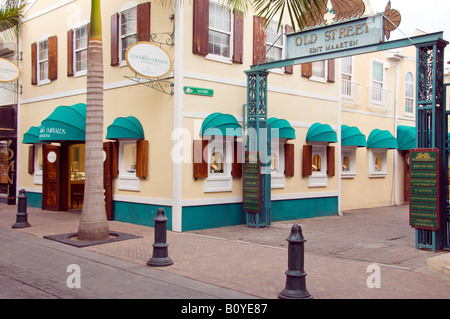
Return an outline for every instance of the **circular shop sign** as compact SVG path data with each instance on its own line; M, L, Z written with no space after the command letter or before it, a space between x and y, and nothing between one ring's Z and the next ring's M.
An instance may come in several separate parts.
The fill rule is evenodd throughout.
M0 83L11 82L17 80L20 75L20 71L18 66L14 63L6 59L2 58L0 58Z
M131 70L143 77L152 79L162 77L169 73L172 68L172 60L166 51L155 44L150 42L138 42L128 47L126 54L126 61Z
M55 152L51 151L52 152L49 152L47 156L48 162L53 163L55 163L57 158L57 154Z

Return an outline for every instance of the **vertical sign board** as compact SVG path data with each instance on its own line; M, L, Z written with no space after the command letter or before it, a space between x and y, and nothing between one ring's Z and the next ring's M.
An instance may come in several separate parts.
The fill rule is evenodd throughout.
M245 160L243 172L243 211L251 213L261 213L261 164L258 152L246 152L245 156Z
M411 150L411 180L410 184L411 188L410 213L410 226L414 228L433 230L438 230L440 226L439 219L439 214L440 210L439 203L439 149L433 148L420 148Z

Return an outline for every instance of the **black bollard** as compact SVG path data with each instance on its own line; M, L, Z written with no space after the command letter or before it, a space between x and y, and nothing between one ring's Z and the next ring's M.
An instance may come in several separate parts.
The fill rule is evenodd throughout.
M166 241L167 227L167 220L164 209L160 208L157 211L157 216L153 219L155 222L155 241L153 245L153 255L151 259L147 263L148 266L159 267L169 266L173 264L173 262L168 256L168 245Z
M288 248L288 270L285 272L286 276L286 285L284 290L279 293L278 298L281 299L312 299L311 294L306 289L306 274L304 271L304 242L306 242L302 234L302 228L298 225L292 226L290 236L286 239L289 243Z
M19 190L18 201L18 211L16 215L16 223L11 227L14 228L23 228L30 227L32 226L28 223L27 204L27 197L26 193L24 189Z

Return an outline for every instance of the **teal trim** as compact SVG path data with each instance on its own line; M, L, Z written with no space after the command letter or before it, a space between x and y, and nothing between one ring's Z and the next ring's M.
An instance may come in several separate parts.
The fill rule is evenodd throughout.
M39 143L39 137L40 127L33 126L24 134L22 142L24 144L35 144Z
M406 150L408 151L412 149L412 148L416 148L416 131L415 127L401 126L399 125L397 129L397 134L398 150Z
M188 206L182 208L182 214L183 218L182 223L182 231L187 231L212 228L221 227L240 225L245 223L245 216L243 210L243 203L235 203L233 204L210 205L200 206Z
M242 137L242 128L234 116L229 114L216 113L212 113L204 120L201 129L200 136L211 136L216 135L227 136L231 136Z
M163 208L165 212L165 216L168 218L167 225L167 229L170 230L172 229L172 207L146 204L134 203L129 202L113 201L114 215L114 220L122 222L126 222L139 225L154 227L154 223L153 219L157 216L156 215L158 208Z
M309 129L307 133L306 140L308 142L325 142L334 143L338 142L337 139L337 133L333 130L331 126L327 124L315 123Z
M273 134L275 130L278 130L278 138L295 139L296 137L295 130L286 119L279 119L274 117L267 119L267 124L270 124L271 129L272 133L272 138L277 136L277 134Z
M374 129L370 134L367 141L367 148L378 148L397 149L398 147L397 140L389 131L385 130Z
M41 124L39 139L40 142L78 141L85 141L86 119L86 104L82 103L69 106L58 106Z
M342 125L341 128L341 140L342 146L350 146L365 147L367 146L366 139L365 135L361 133L359 129L356 127L351 127L346 125Z
M107 128L107 133L106 138L109 139L130 138L131 139L144 139L144 131L141 123L137 118L132 116L122 117L116 118L112 124Z
M42 208L42 193L40 193L26 192L27 198L27 206L29 207Z
M280 221L319 217L328 216L333 216L338 214L338 197L323 197L321 198L311 198L287 200L272 201L272 221Z

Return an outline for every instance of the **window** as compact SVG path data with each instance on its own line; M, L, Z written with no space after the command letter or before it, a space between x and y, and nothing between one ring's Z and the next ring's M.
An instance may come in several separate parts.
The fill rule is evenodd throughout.
M328 182L327 173L327 146L319 144L317 145L312 145L312 173L309 178L308 185L310 187L320 187L327 186Z
M341 156L341 163L342 167L341 170L341 174L342 178L352 178L356 176L356 151L357 147L355 146L344 146L342 147Z
M38 144L34 144L34 150L35 148L34 157L34 174L33 176L34 184L42 184L43 168L43 146Z
M226 137L220 136L214 136L212 140L208 142L208 176L205 181L204 188L204 192L213 192L232 191L232 177L231 173L233 158L232 156L233 148L232 140L228 140Z
M215 2L209 2L209 24L208 47L208 53L213 55L222 57L231 60L232 56L232 26L233 24L231 11L223 7L223 5Z
M271 21L266 30L266 51L269 50L266 55L266 62L271 62L281 60L284 58L284 36L282 35L282 31L284 28L284 24L281 24L280 31L277 31L278 27L278 21Z
M88 26L86 25L81 27L74 30L74 69L76 73L87 73L87 58L88 36Z
M45 40L38 43L38 82L40 83L45 82L49 80L48 73L49 63L48 44L48 40Z
M8 158L9 158L8 146L8 142L6 141L0 141L0 183L3 184L8 184L9 182L9 162Z
M369 153L369 177L385 177L387 174L387 149L371 149Z
M380 102L378 103L383 104L384 100L383 98L384 68L384 64L380 62L376 61L373 61L372 66L372 88L371 101L376 102Z
M129 9L124 11L120 13L120 57L121 61L125 61L126 52L129 46L136 42L137 24L137 16L136 7Z
M405 111L408 115L412 115L414 112L414 80L413 76L411 72L406 73L405 82Z
M136 176L136 172L137 146L136 141L119 141L119 167L118 188L121 190L140 191L140 185L138 177Z
M346 96L353 96L353 92L351 82L352 84L353 76L353 58L351 57L345 57L341 59L341 77L343 82L342 89L342 94Z
M271 188L285 188L285 139L272 138L271 151L272 151L271 155Z

